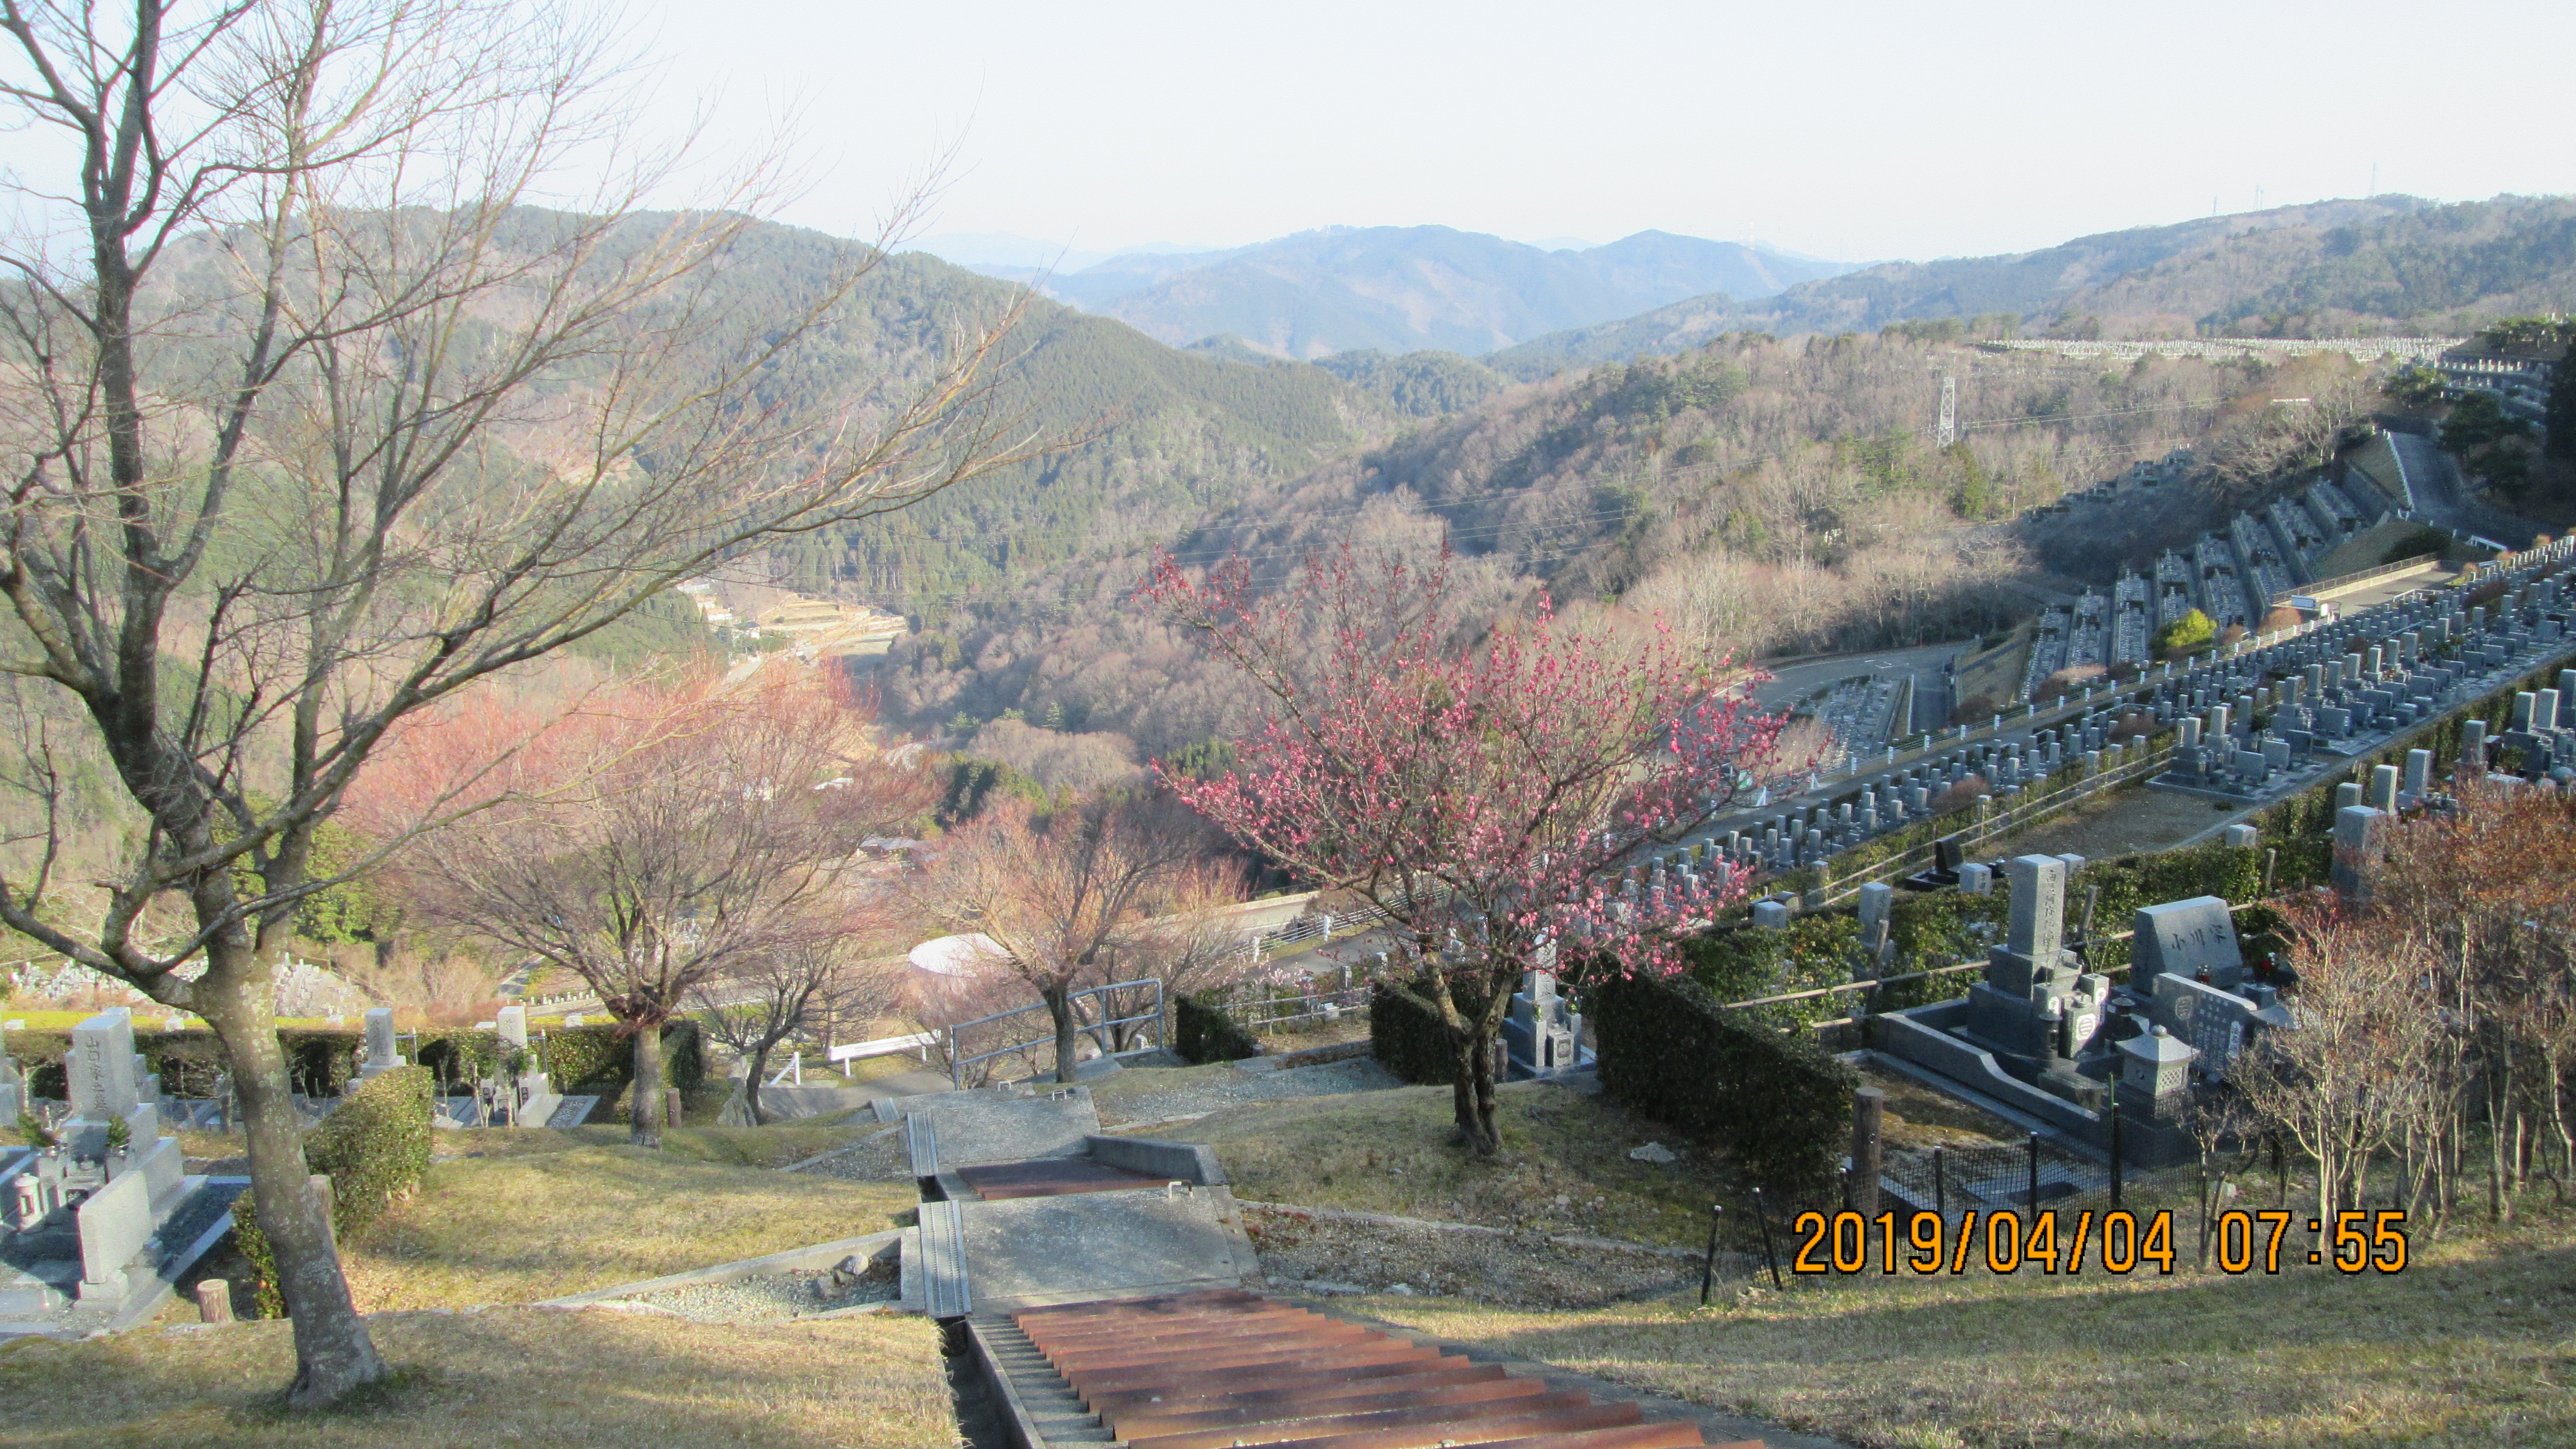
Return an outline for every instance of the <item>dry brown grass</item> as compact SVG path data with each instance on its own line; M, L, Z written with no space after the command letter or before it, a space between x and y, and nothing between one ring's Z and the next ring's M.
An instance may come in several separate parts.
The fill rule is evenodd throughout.
M1497 1091L1503 1153L1483 1160L1452 1145L1451 1092L1442 1086L1252 1103L1152 1135L1214 1145L1238 1196L1252 1199L1691 1246L1704 1242L1710 1202L1736 1197L1722 1167L1671 1133L1606 1099L1544 1084L1520 1082ZM1682 1160L1667 1166L1631 1161L1626 1153L1652 1140L1679 1151Z
M704 1325L656 1315L499 1308L480 1314L380 1314L369 1325L396 1378L345 1409L318 1415L286 1415L280 1401L294 1366L288 1326L282 1322L144 1332L74 1344L24 1339L0 1346L0 1442L29 1449L177 1449L181 1446L256 1446L260 1449L486 1449L511 1443L566 1449L741 1447L745 1449L951 1449L959 1441L934 1327L919 1319L882 1317L785 1325Z
M668 1134L662 1154L625 1146L614 1129L586 1128L569 1134L536 1130L441 1133L440 1148L488 1155L435 1162L416 1195L344 1246L344 1257L359 1306L370 1311L531 1302L885 1229L918 1199L908 1183L855 1182L768 1170L767 1159L792 1160L854 1135L817 1129L684 1129Z
M1866 1446L2103 1446L2528 1445L2576 1443L2576 1219L2562 1214L2477 1238L2417 1247L2415 1264L2401 1275L2352 1277L2298 1265L2273 1278L2181 1270L2173 1276L1992 1277L1806 1280L1784 1295L1752 1290L1704 1311L1690 1297L1556 1313L1507 1311L1448 1301L1381 1297L1350 1301L1364 1312L1423 1332L1473 1342Z

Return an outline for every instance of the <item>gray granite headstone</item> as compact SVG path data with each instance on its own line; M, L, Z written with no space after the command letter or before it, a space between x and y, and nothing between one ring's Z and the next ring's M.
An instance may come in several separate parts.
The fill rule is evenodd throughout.
M526 1007L514 1004L500 1008L496 1021L497 1034L503 1046L524 1050L528 1042Z
M143 1075L135 1052L130 1014L114 1009L86 1019L72 1028L72 1044L66 1059L67 1088L75 1117L101 1122L122 1118L142 1102Z
M2066 861L2056 856L2028 855L2008 861L2006 869L2011 892L2008 950L2042 964L2055 964L2061 951L2067 870Z
M2149 990L2156 975L2171 974L2190 979L2205 969L2224 984L2232 984L2243 972L2243 957L2226 900L2215 896L2203 896L2137 909L2133 918L2131 984Z

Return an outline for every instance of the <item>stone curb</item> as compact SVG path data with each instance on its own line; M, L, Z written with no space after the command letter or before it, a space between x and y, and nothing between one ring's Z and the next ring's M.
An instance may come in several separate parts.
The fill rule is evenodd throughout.
M827 1268L840 1259L853 1254L870 1252L902 1238L902 1228L817 1244L751 1259L739 1260L652 1279L543 1300L530 1306L552 1308L579 1308L658 1291L699 1284L728 1282L769 1273Z

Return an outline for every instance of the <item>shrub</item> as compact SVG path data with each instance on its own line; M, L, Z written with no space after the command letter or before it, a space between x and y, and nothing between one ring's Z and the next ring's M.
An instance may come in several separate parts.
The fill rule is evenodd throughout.
M1847 1138L1851 1097L1858 1085L1858 1074L1816 1045L1804 1031L1782 1031L1776 1021L1753 1012L1731 1012L1689 980L1613 977L1592 991L1602 1084L1613 1097L1651 1117L1719 1145L1766 1190L1788 1199L1827 1190L1834 1180L1840 1144Z
M304 1141L308 1168L329 1176L333 1189L332 1229L341 1241L363 1230L419 1182L431 1158L433 1075L420 1067L402 1067L379 1075L354 1088ZM259 1315L266 1318L284 1315L273 1249L258 1224L256 1203L248 1192L235 1201L235 1239L252 1268Z
M1372 1052L1379 1064L1403 1081L1420 1085L1450 1085L1456 1080L1457 1052L1447 1027L1436 1017L1393 991L1385 982L1372 983L1370 1036ZM1449 986L1458 1011L1472 1019L1481 1012L1486 1002L1470 980L1452 976Z
M2159 657L2174 658L2199 646L2214 642L2218 636L2215 624L2206 613L2196 608L2186 613L2183 617L2157 630L2151 642Z
M544 1028L542 1062L554 1090L612 1097L631 1084L633 1073L633 1042L630 1034L615 1024ZM704 1066L702 1040L697 1022L676 1018L662 1026L661 1035L666 1085L692 1094L702 1086Z
M1237 1060L1262 1055L1259 1043L1220 1007L1197 993L1181 993L1175 997L1175 1051L1191 1064Z

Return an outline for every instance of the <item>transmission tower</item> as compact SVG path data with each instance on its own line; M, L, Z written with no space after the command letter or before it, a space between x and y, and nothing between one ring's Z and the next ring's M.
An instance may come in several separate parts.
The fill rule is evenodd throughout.
M1956 385L1954 376L1943 376L1937 435L1939 446L1945 448L1952 446L1957 440L1956 407Z

